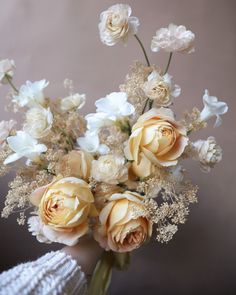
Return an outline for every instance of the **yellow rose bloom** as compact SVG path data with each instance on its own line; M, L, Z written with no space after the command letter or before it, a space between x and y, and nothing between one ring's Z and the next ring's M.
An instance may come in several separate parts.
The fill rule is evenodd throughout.
M173 114L170 109L162 108L156 109L154 108L143 114L134 125L132 129L132 133L125 149L125 154L128 160L132 160L132 169L135 174L140 177L146 177L151 174L153 165L166 166L172 166L177 164L178 160L188 143L188 139L186 129L174 120Z
M145 211L142 202L144 197L134 192L127 191L123 193L116 193L110 196L109 201L105 207L101 211L99 217L100 225L95 229L94 234L95 238L103 248L117 252L129 252L141 246L152 234L152 224L145 216Z
M58 173L63 175L64 176L71 176L81 178L87 181L90 176L91 167L93 159L94 159L92 155L87 152L83 150L72 150L67 154L63 156L59 165Z
M92 193L89 188L88 184L83 180L73 177L69 177L65 178L57 179L48 185L38 189L31 195L31 202L35 205L39 207L39 216L41 221L44 226L44 234L49 240L63 243L69 245L73 245L78 242L78 238L86 234L88 230L88 218L92 215L96 215L96 210L94 206L94 198Z

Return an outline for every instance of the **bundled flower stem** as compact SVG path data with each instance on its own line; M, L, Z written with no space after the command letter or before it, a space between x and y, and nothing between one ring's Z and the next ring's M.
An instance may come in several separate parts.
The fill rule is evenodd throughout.
M112 274L112 269L115 268L121 271L123 271L127 269L130 263L130 253L116 253L112 251L104 251L102 256L100 260L98 262L93 273L89 286L88 293L88 295L107 295L108 289L110 285Z

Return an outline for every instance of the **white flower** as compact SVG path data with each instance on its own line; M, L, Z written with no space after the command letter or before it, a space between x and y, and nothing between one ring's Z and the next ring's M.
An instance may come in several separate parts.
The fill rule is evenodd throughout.
M6 75L11 78L13 77L15 66L15 64L14 60L5 59L0 61L0 84L3 83L3 84L7 83L7 79L5 77Z
M13 96L13 102L14 102L21 107L27 106L30 107L40 105L44 105L45 101L45 98L43 93L43 89L48 86L49 82L45 80L44 80L34 82L26 81L26 84L21 86L18 95Z
M12 129L16 123L16 121L15 120L12 120L8 121L1 121L0 124L0 145L2 145L5 141L6 139L9 135Z
M146 95L149 99L155 100L156 105L160 107L163 106L165 107L170 105L172 102L172 98L174 97L175 98L179 96L181 92L181 88L177 85L173 85L172 80L172 76L171 76L167 73L163 76L160 75L157 71L153 71L148 77L148 80L144 83L143 88L144 91Z
M99 137L97 133L95 132L91 132L87 131L84 137L79 137L77 140L78 145L84 150L90 153L93 153L106 154L109 152L109 148L104 144L100 144Z
M194 159L199 161L202 171L207 172L209 172L211 168L213 168L215 164L219 163L221 161L222 157L222 149L216 142L215 138L213 137L208 137L207 140L199 140L193 143L194 153Z
M69 111L73 109L80 109L84 106L86 99L86 98L85 94L82 94L76 93L62 99L61 102L61 110L64 111Z
M69 230L67 231L61 231L53 229L52 227L43 223L39 217L40 216L31 216L28 220L28 228L29 232L31 232L33 236L36 236L36 238L39 242L43 243L47 243L49 244L53 242L64 244L70 246L71 246L75 245L78 241L78 235L80 234L75 235L74 231Z
M51 129L53 122L53 116L50 110L50 108L44 108L40 106L36 107L34 107L28 110L26 114L26 122L24 125L24 130L34 138L40 138L44 137L48 135Z
M128 102L127 101L128 98L126 93L124 92L115 92L111 93L105 97L98 100L97 100L95 104L97 108L97 112L101 112L107 114L109 119L114 121L123 117L129 116L134 113L135 109L133 105Z
M112 125L115 122L110 119L108 114L99 112L97 113L92 113L85 116L85 118L87 122L87 128L91 134L91 132L95 132L98 133L101 127Z
M205 94L203 96L203 101L204 107L200 115L200 119L203 121L206 121L210 119L211 117L216 116L216 120L214 126L214 127L218 127L222 124L222 120L220 116L221 115L225 114L228 110L228 106L225 102L219 101L218 102L218 98L214 96L210 96L208 90L205 90Z
M190 53L194 52L194 43L195 37L194 33L189 30L186 30L186 27L182 25L178 26L173 24L168 24L170 25L166 28L162 28L157 31L155 36L153 38L151 44L151 50L155 52L157 52L161 49L162 49L167 52L175 52Z
M7 157L4 162L5 165L13 162L23 157L25 157L31 160L32 161L37 161L40 154L46 151L47 147L43 144L38 144L38 141L30 136L30 135L23 131L17 131L17 133L15 136L11 136L7 138L7 141L9 146L15 153Z
M31 232L33 236L36 236L36 238L39 242L44 243L51 243L52 241L48 239L45 235L44 231L45 227L49 227L48 226L43 224L40 219L39 216L33 216L29 218L27 224L28 222L28 228L29 232Z
M98 160L94 160L92 163L92 167L91 174L94 179L100 182L104 182L109 184L113 184L115 185L125 181L128 180L128 169L126 164L125 166L125 158L120 156L114 155L105 155L100 157L99 156Z
M117 4L112 6L105 11L100 14L99 30L101 41L105 44L109 46L113 46L114 45L121 40L126 42L129 36L137 33L139 22L138 18L131 16L132 11L130 6L125 4Z

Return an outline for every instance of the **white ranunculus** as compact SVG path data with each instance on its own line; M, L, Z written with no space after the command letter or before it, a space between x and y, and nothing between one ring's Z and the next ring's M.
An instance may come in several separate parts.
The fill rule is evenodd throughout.
M135 109L134 106L127 101L128 98L126 93L124 92L114 92L112 93L111 93L105 97L98 100L97 100L95 104L97 108L97 112L99 112L107 114L109 119L114 121L123 117L129 116L134 113Z
M23 157L25 157L32 161L37 161L41 153L46 152L47 148L44 144L38 144L38 141L30 136L29 134L24 131L17 131L17 133L15 136L11 136L7 138L7 141L9 146L15 153L7 157L4 162L5 165L13 162L18 160Z
M179 96L181 92L181 88L177 85L172 83L172 76L171 76L167 73L163 76L160 75L157 71L153 71L148 77L147 81L143 84L143 89L145 93L148 98L155 101L156 105L160 107L163 106L165 107L170 105L172 102L172 98L175 98Z
M84 150L88 152L93 154L96 153L102 154L106 154L109 152L109 148L104 144L100 144L99 137L97 133L95 132L91 132L87 131L84 137L79 137L77 140L78 145Z
M101 41L105 44L109 46L113 46L114 45L121 40L126 42L129 36L137 33L139 22L138 18L131 16L132 11L130 6L125 4L117 4L112 6L105 11L100 14L99 30Z
M61 110L64 111L69 111L73 109L80 109L84 106L86 99L86 98L85 94L82 94L76 93L62 99L61 102Z
M15 63L14 60L5 59L0 61L0 85L1 83L3 84L8 83L6 78L5 77L6 75L11 78L13 77L15 67Z
M43 106L45 102L45 98L44 95L43 90L48 86L49 82L45 80L44 80L34 82L26 81L26 84L21 86L18 94L13 97L13 102L15 102L18 106L23 107L25 106L30 107L41 105Z
M216 164L221 161L222 157L222 149L216 142L215 138L211 136L206 139L208 140L197 140L197 141L193 143L194 153L194 159L199 161L202 171L207 172L209 172L211 168L213 168L215 164Z
M210 119L211 117L216 116L216 120L214 126L214 127L218 127L222 124L222 120L220 116L221 115L225 114L228 110L228 106L225 102L221 101L218 101L218 98L214 96L210 96L208 90L205 90L205 92L203 96L203 101L204 107L200 115L200 119L203 121L206 121Z
M100 157L99 156L98 160L94 160L92 163L92 167L91 174L94 179L100 182L104 182L109 184L113 184L115 185L125 181L128 180L128 170L127 166L125 162L125 158L120 156L114 155L105 155Z
M90 133L93 132L99 132L100 128L106 126L112 125L114 122L110 119L108 114L99 112L97 113L92 113L85 116L85 118L87 122L87 128Z
M16 122L15 120L12 120L8 121L1 121L0 124L0 145L2 145L5 141L6 139L9 135L13 127L15 126Z
M50 110L50 108L44 108L40 106L36 107L34 107L30 109L26 112L26 122L24 125L24 130L34 138L40 138L44 137L48 135L51 129L53 122L53 116Z
M157 31L155 36L153 38L151 44L151 50L155 52L157 52L161 49L167 52L175 52L190 53L194 52L194 43L195 37L194 33L189 30L186 30L186 27L182 25L178 26L174 24L168 24L170 25L166 28L162 28Z

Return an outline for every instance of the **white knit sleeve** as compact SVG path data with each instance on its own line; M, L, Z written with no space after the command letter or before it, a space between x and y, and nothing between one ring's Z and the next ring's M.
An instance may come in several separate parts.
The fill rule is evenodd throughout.
M56 251L48 253L37 260L32 262L23 263L11 269L0 274L0 295L42 295L75 295L73 294L82 295L86 294L87 284L85 276L77 262L69 255L60 251Z

